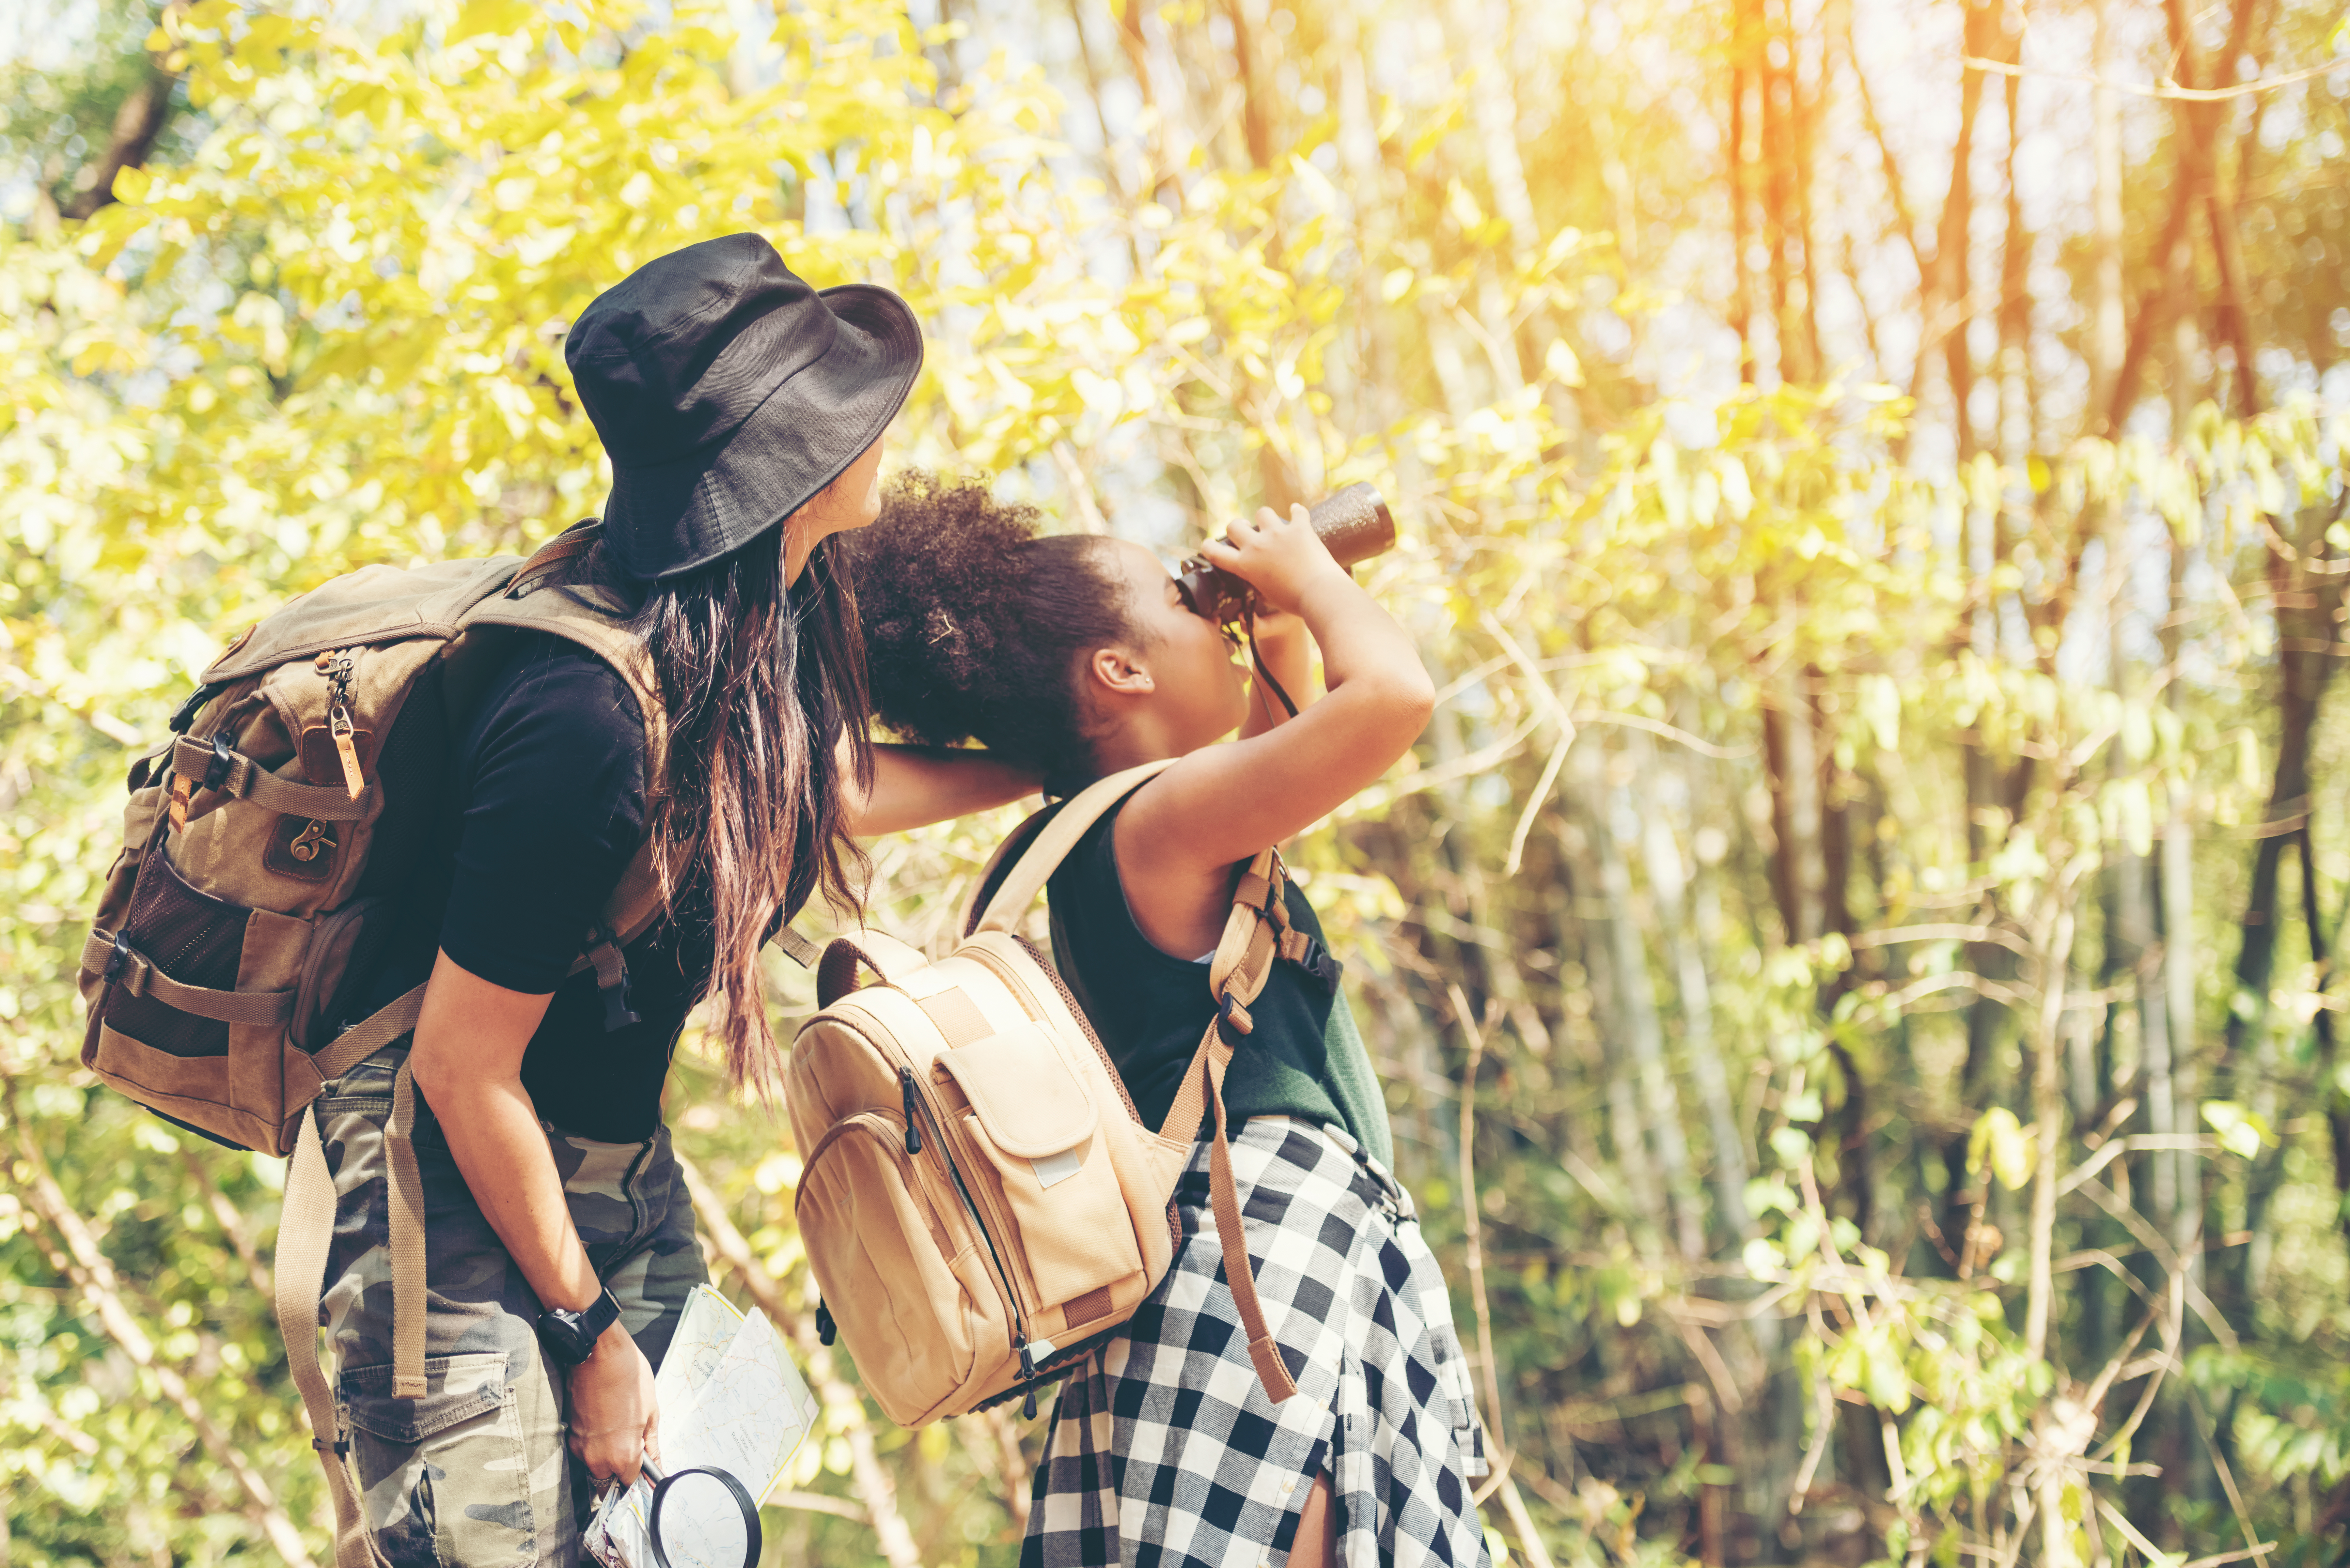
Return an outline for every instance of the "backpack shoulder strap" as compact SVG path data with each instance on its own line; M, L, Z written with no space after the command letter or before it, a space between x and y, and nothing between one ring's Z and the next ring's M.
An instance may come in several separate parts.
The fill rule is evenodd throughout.
M591 518L557 535L521 565L503 589L478 601L463 616L465 628L491 626L536 631L561 637L587 649L613 669L636 698L646 730L648 778L658 780L665 768L667 735L666 711L653 667L641 639L629 628L634 608L604 590L568 581L570 568L600 537L601 523Z
M1101 818L1179 759L1167 757L1102 778L1057 807L1049 809L1049 821L1033 831L1024 822L997 857L1010 852L1018 855L976 921L966 920L966 934L992 931L1009 932L1076 845ZM992 862L982 886L998 874L997 863Z

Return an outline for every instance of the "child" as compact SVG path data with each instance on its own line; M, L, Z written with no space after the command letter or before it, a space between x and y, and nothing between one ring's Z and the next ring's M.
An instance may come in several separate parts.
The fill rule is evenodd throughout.
M912 477L898 482L852 558L876 710L890 726L936 744L972 739L1043 774L1057 795L1145 761L1180 756L1089 832L1050 880L1058 965L1077 992L1147 1125L1157 1127L1214 1008L1206 976L1239 873L1257 851L1309 827L1384 773L1422 731L1434 697L1408 636L1333 560L1299 509L1237 524L1206 554L1257 591L1256 652L1302 709L1294 719L1249 681L1224 631L1189 610L1173 576L1142 546L1098 536L1040 535L1035 509L997 504L980 484ZM1119 1337L1087 1357L1063 1384L1035 1480L1023 1568L1163 1565L1482 1564L1488 1558L1469 1482L1486 1469L1445 1287L1397 1182L1383 1099L1332 970L1277 962L1224 1084L1233 1166L1261 1300L1300 1392L1275 1405L1260 1384L1221 1264L1202 1143L1176 1193L1184 1240L1167 1277ZM1314 913L1294 887L1287 896L1295 925L1320 940ZM1329 691L1313 698L1308 637L1320 651Z

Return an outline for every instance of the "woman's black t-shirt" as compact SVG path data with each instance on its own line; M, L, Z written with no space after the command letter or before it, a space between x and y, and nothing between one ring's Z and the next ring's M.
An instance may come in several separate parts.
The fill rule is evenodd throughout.
M588 931L647 834L644 723L630 689L605 662L573 643L547 634L519 634L456 743L436 844L421 865L376 993L379 1006L430 975L436 948L469 972L500 987L553 998L524 1055L520 1077L541 1118L569 1134L607 1142L649 1138L660 1126L661 1087L684 1020L710 984L713 956L708 889L689 877L673 912L624 949L635 1023L609 1032L594 973L569 974Z

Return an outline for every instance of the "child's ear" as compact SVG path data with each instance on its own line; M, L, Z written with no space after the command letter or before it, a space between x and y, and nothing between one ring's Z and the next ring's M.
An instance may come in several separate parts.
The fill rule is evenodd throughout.
M1102 648L1094 651L1088 662L1089 672L1095 685L1104 692L1122 696L1146 696L1155 690L1155 683L1149 672L1129 650L1120 648Z

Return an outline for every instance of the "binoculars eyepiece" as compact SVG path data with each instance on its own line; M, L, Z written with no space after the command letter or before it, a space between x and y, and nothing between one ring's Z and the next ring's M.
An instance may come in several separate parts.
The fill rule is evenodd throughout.
M1379 491L1367 482L1349 485L1309 507L1309 519L1336 562L1348 569L1392 547L1398 538L1394 520ZM1244 580L1211 564L1204 556L1194 556L1181 563L1176 579L1188 609L1221 626L1237 623L1253 611L1254 591Z

